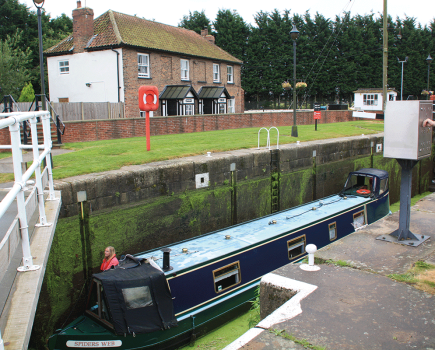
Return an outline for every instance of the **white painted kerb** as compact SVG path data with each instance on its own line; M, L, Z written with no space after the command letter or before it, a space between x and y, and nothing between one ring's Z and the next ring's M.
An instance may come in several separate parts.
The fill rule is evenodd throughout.
M269 273L262 278L261 283L265 283L276 286L280 288L292 290L298 292L293 297L259 323L258 323L256 327L249 330L244 334L222 350L234 350L239 349L248 343L264 331L279 323L289 320L302 313L301 302L302 300L318 288L317 286L281 276L271 273Z

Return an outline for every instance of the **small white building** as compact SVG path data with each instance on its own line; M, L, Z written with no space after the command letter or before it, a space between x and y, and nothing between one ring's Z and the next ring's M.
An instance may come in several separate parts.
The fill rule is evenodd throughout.
M360 88L354 92L354 106L355 110L365 111L370 112L383 112L383 92L381 88ZM387 89L388 101L396 101L398 93L393 89Z

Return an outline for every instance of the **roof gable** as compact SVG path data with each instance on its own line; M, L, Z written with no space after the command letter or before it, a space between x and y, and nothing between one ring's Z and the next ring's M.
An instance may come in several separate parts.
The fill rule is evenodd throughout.
M165 51L179 54L232 62L241 64L242 62L217 46L211 43L206 39L193 31L182 28L171 26L137 17L124 14L109 10L94 20L94 35L85 48L88 50L93 50L123 46L131 46L143 49ZM51 48L46 50L46 54L51 55L68 53L72 53L74 42L72 35Z

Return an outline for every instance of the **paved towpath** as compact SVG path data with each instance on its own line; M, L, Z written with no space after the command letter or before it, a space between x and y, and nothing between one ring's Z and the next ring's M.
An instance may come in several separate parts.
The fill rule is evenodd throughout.
M286 321L274 324L265 322L252 331L248 342L230 345L225 349L250 349L254 350L285 349L302 349L302 346L277 334L281 331L329 350L337 349L356 350L418 349L435 350L435 296L417 289L413 285L397 282L386 276L393 273L404 274L416 261L421 260L435 264L435 192L420 201L412 207L410 228L413 233L431 236L429 240L418 247L407 246L375 240L378 235L390 233L398 228L399 212L387 217L318 251L315 256L325 259L339 260L347 262L353 267L342 267L331 264L321 264L318 272L309 272L301 270L298 264L290 264L274 271L272 274L318 287L300 302L301 313Z

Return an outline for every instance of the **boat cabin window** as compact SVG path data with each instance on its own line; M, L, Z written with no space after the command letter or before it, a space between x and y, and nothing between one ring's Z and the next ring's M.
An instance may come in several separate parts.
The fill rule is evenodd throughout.
M364 210L357 213L353 214L353 225L355 229L356 229L365 225L365 219Z
M388 191L388 178L384 178L386 179L381 179L380 182L380 189L379 194L383 194L384 192Z
M138 286L140 287L124 288L123 287L122 292L127 309L135 309L153 305L152 296L151 298L150 288L147 286Z
M350 195L356 195L367 196L374 192L376 185L376 179L372 176L355 175L351 175L347 180L344 190L343 194Z
M236 262L229 265L223 267L219 269L213 271L215 290L216 293L219 293L241 282L241 278L240 263Z
M337 227L336 222L334 222L328 225L329 233L329 238L331 242L337 238Z
M290 260L291 260L305 253L306 239L305 235L298 237L287 242L288 248L288 255Z

